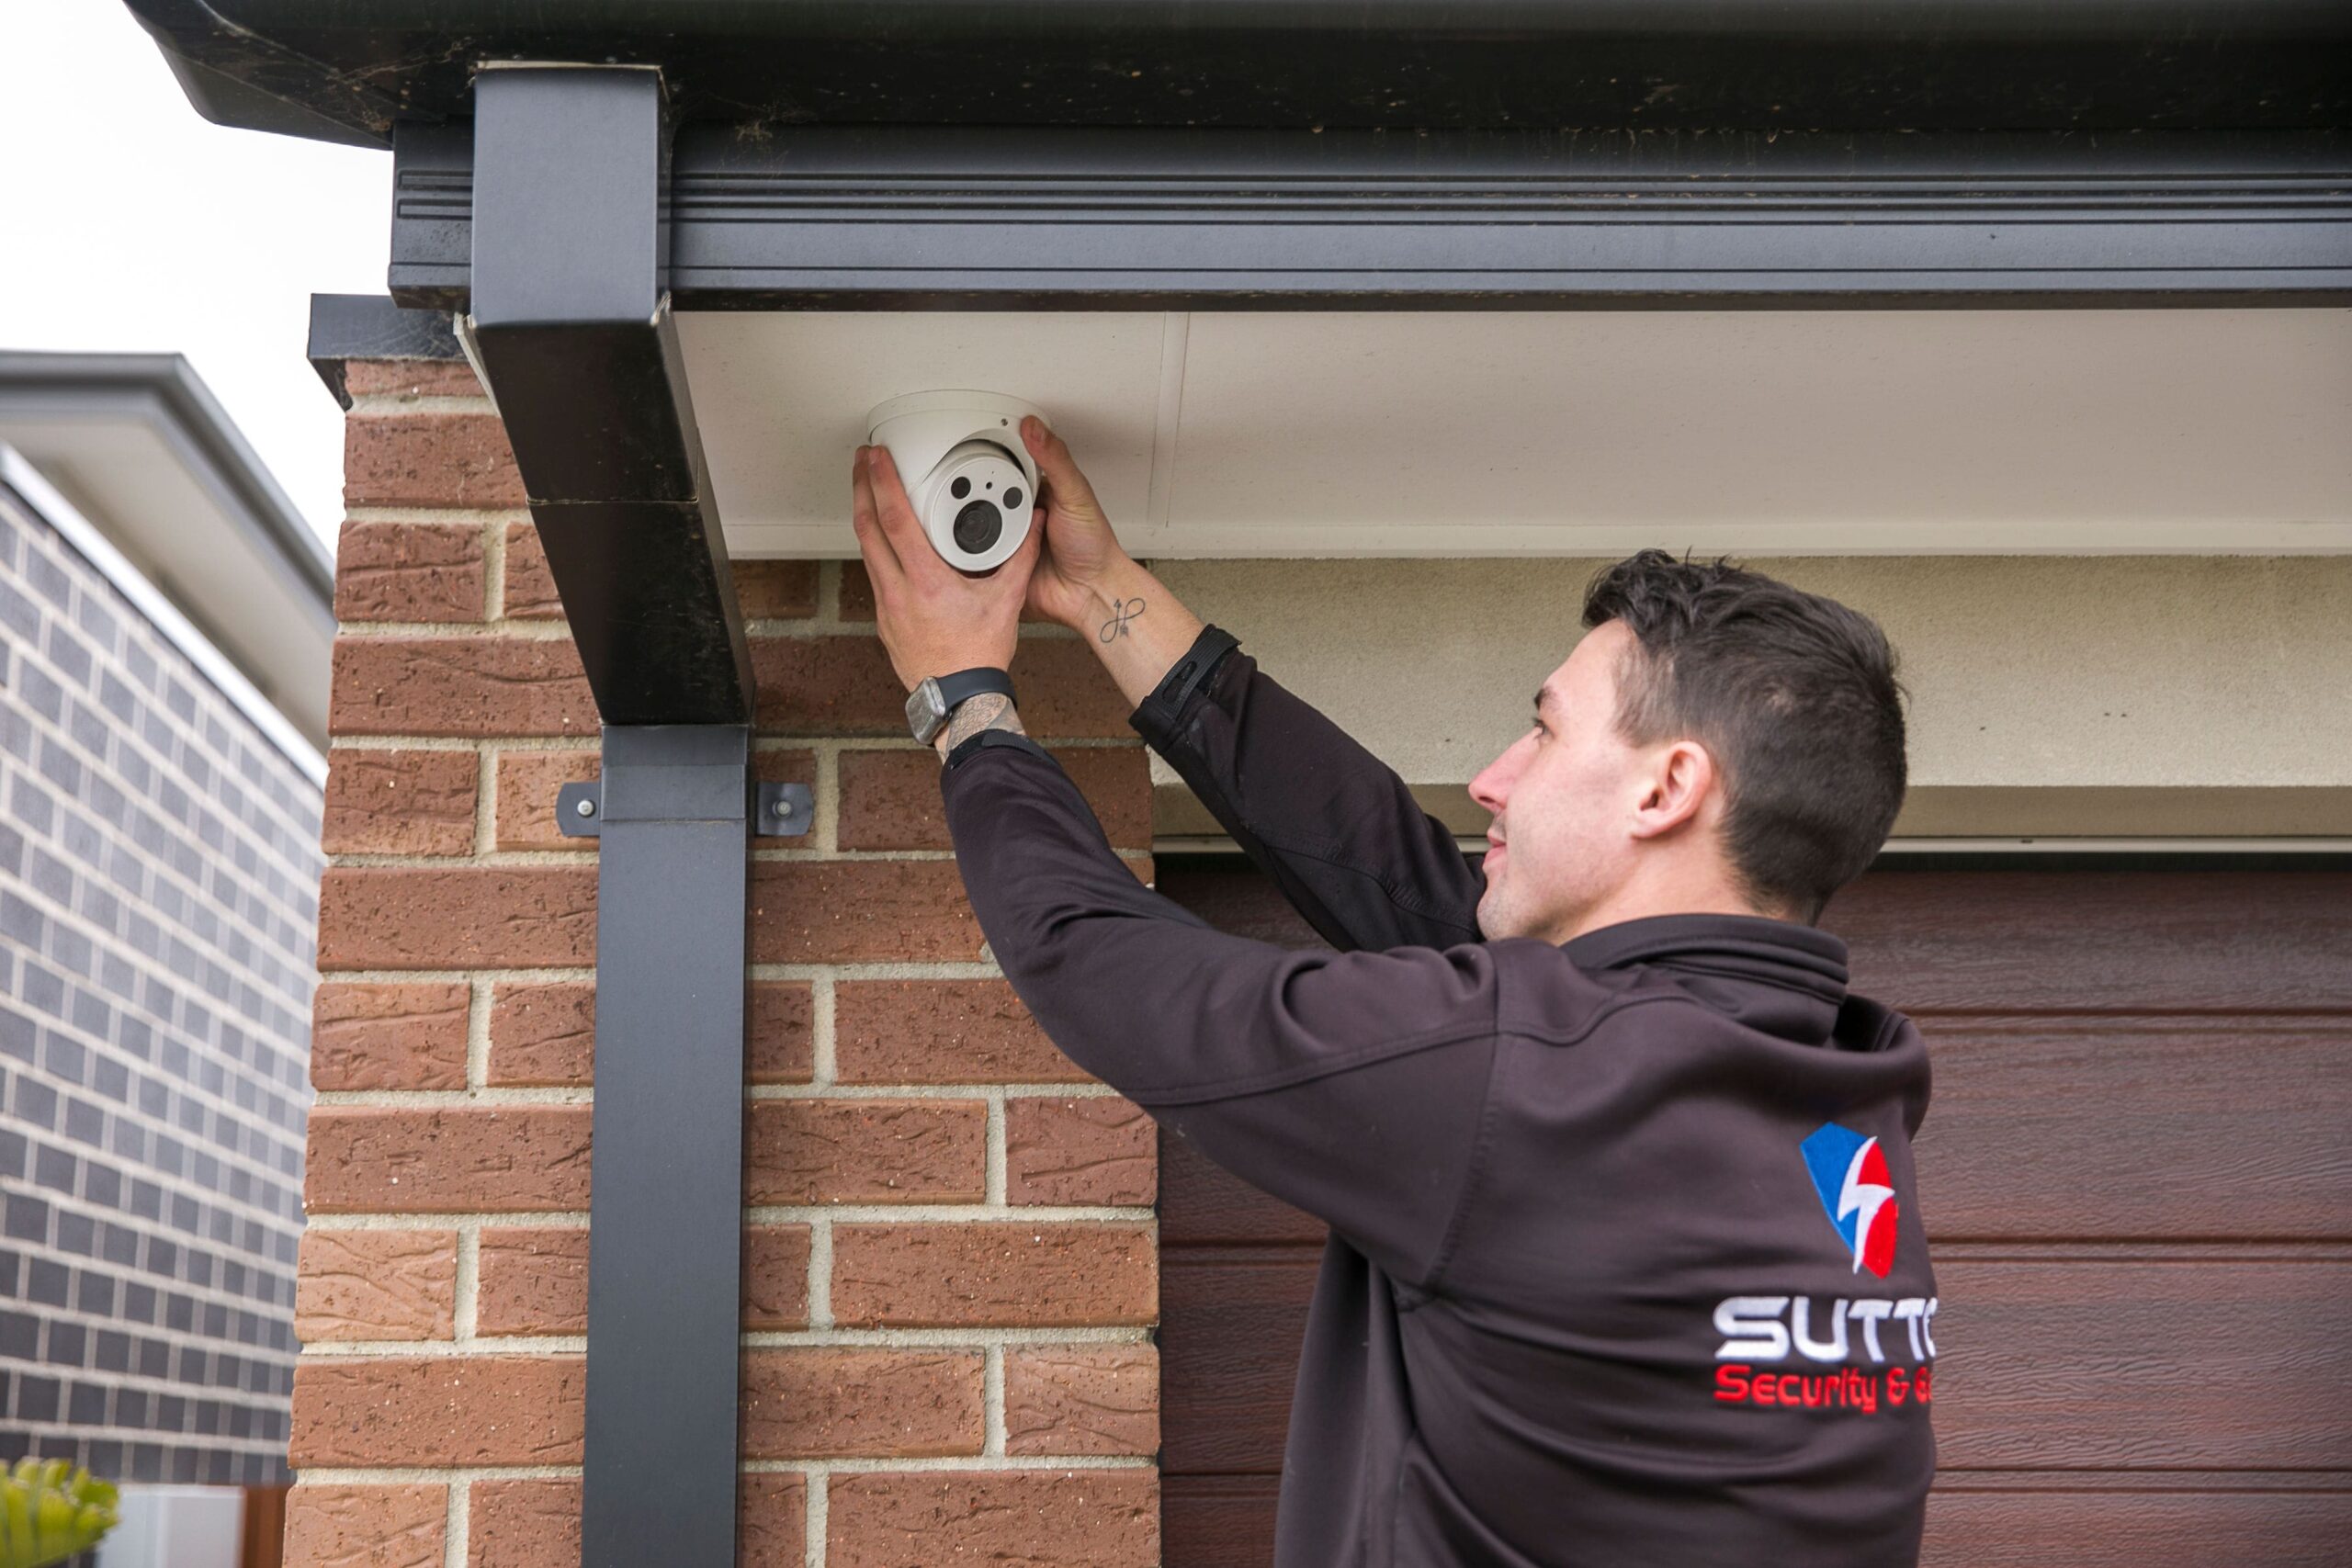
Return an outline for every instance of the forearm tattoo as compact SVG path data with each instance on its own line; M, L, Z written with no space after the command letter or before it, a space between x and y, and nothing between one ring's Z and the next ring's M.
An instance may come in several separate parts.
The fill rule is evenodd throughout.
M934 744L944 759L958 744L985 729L1001 729L1025 736L1025 729L1012 699L999 693L984 693L969 698L957 705Z
M1106 644L1117 637L1130 635L1128 623L1145 612L1147 603L1140 596L1120 601L1113 601L1113 615L1100 628L1099 640Z

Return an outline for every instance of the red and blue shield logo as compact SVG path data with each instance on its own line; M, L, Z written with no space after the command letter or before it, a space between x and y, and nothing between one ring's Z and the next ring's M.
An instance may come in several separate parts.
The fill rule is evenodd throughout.
M1855 1273L1867 1269L1876 1277L1884 1278L1891 1269L1895 1247L1899 1211L1888 1166L1876 1136L1866 1136L1833 1122L1825 1124L1802 1142L1801 1152L1828 1218L1850 1251Z

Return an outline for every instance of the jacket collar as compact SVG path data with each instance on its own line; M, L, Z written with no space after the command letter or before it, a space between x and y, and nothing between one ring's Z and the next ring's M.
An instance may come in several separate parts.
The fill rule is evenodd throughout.
M1587 931L1560 945L1563 953L1582 968L1617 968L1638 964L1757 981L1806 992L1835 1007L1845 999L1849 977L1847 944L1842 939L1818 928L1761 916L1718 913L1680 913L1637 918Z

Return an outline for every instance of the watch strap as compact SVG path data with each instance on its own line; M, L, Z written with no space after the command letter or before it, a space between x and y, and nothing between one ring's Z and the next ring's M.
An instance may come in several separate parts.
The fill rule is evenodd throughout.
M973 696L996 692L1012 699L1016 696L1010 673L1002 669L989 667L975 667L938 677L937 683L942 704L950 717L958 705Z

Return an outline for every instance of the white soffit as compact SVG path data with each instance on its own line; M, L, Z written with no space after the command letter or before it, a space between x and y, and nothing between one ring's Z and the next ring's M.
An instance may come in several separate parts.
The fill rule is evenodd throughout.
M232 661L261 695L282 711L312 747L326 745L333 615L290 577L286 564L240 529L201 476L200 466L155 423L141 415L107 416L64 410L49 418L32 414L0 421L0 436L21 451L150 582Z
M1649 545L1755 554L2271 553L2352 549L2352 310L2179 310L1650 312L811 312L689 314L680 320L693 396L731 551L741 557L852 556L848 468L867 408L889 396L934 388L981 387L1038 402L1069 440L1129 548L1147 557L1611 555Z

